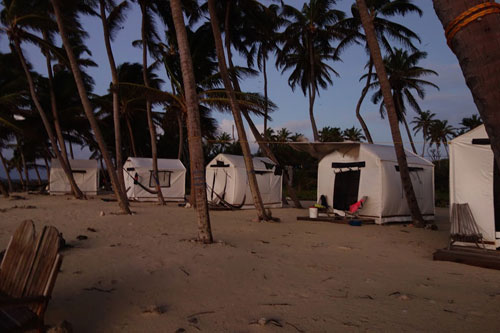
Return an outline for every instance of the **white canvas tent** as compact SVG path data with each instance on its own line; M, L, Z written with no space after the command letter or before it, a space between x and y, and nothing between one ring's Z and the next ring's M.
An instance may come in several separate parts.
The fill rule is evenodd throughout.
M364 195L368 198L360 212L360 216L374 218L377 223L411 221L411 217L400 178L398 164L393 146L349 142L330 145L332 152L321 159L318 166L318 186L317 197L324 195L329 206L339 211L347 211L350 205L360 200ZM410 170L410 175L420 209L425 220L434 220L434 167L432 163L406 150L407 159Z
M252 194L249 187L246 169L243 156L224 154L219 154L207 165L206 172L207 191L208 201L212 203L217 204L223 200L227 204L245 209L255 208ZM282 207L282 177L281 172L277 169L275 164L269 158L261 157L254 157L253 160L258 185L264 206L268 208Z
M490 144L484 125L482 125L452 140L450 144L450 208L454 202L459 204L468 203L472 213L487 246L491 248L500 248L500 179L498 170L495 166L493 153Z
M125 186L127 193L127 197L132 200L143 201L156 201L157 197L154 178L152 176L152 158L146 158L129 157L124 164L123 169ZM166 201L185 201L185 185L186 169L180 160L176 159L158 159L158 176L163 196Z
M77 185L84 194L91 195L95 195L97 194L99 179L99 175L98 160L69 160L73 176ZM67 177L57 158L51 160L50 174L49 193L53 195L66 194L71 193L71 187Z

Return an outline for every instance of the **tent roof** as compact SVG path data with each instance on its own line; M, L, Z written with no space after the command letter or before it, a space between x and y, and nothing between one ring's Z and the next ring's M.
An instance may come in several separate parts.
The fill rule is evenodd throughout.
M98 161L96 160L91 160L77 159L71 160L70 158L69 162L72 169L98 169ZM52 159L51 162L51 168L61 168L61 166L58 159Z
M319 143L300 142L296 143L291 143L292 148L301 151L309 153L313 157L320 159L333 152L338 151L345 154L348 154L356 148L367 151L376 158L380 160L397 162L394 146L353 142L331 142ZM416 164L433 166L433 164L429 161L405 149L407 160L409 164Z
M479 139L484 139L488 138L488 136L486 132L484 124L479 126L478 126L470 131L461 135L457 137L452 140L451 139L451 144L460 142L461 143L466 143L470 144L472 143L472 139L476 138Z
M218 154L209 164L210 165L214 161L222 159L225 159L236 168L246 168L243 156L239 155L222 154ZM255 170L269 170L265 164L272 164L274 167L275 163L267 157L253 157L253 162Z
M158 167L160 169L185 170L185 168L181 161L177 159L157 159ZM141 168L145 168L152 169L152 158L129 157L125 163L131 163L134 167Z

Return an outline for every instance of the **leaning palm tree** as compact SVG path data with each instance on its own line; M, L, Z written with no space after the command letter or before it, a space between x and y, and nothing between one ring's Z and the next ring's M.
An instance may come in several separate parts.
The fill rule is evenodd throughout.
M201 139L201 133L197 99L196 92L196 84L187 35L185 27L183 14L180 0L171 0L170 5L175 26L181 61L182 73L187 103L188 129L189 141L190 163L191 172L193 175L195 193L191 194L195 196L198 227L198 240L207 243L212 243L213 239L210 223L210 218L208 208L204 165L203 150Z
M31 98L37 111L38 111L50 140L53 150L63 169L68 179L75 197L81 199L85 197L76 184L70 168L65 162L65 160L58 148L56 139L50 122L44 109L40 103L39 97L37 93L34 80L28 63L24 55L21 45L24 38L31 41L39 39L28 31L30 29L39 29L40 21L49 26L53 25L53 22L47 21L45 15L40 12L40 8L33 6L24 6L20 5L14 0L3 0L3 9L1 15L1 20L3 26L1 30L6 33L14 48L27 80Z
M373 20L368 11L365 0L356 0L362 23L365 33L370 52L378 78L383 96L388 116L391 131L395 148L395 152L397 159L400 171L401 182L404 188L406 200L414 222L417 227L423 227L425 223L420 210L418 204L411 180L406 156L402 142L401 134L399 130L398 118L391 90L391 85L387 74L374 27Z
M486 131L489 136L497 167L500 167L500 120L498 113L498 105L500 98L500 67L498 63L500 56L500 47L498 43L498 37L500 33L500 17L498 1L488 1L466 0L462 1L444 0L433 0L435 12L446 30L446 35L450 49L454 52L457 57L467 84L471 92L481 118L484 122ZM471 16L466 16L463 20L455 21L460 15L472 9L475 16L473 21L465 22Z
M439 90L439 87L433 83L421 78L430 75L439 75L435 71L418 66L418 62L427 57L427 52L416 51L410 54L406 51L396 48L392 53L384 58L384 62L389 79L395 104L397 116L399 121L404 124L413 152L417 153L409 127L406 118L407 104L417 112L422 111L413 93L415 92L421 100L425 98L425 87L433 87ZM382 101L380 109L382 117L385 115L385 106L381 89L380 89L372 96L372 101L376 104ZM377 75L372 73L373 81L370 86L371 89L380 88L380 83L376 79Z
M226 64L220 29L217 16L215 4L214 0L208 0L209 13L213 32L219 66L222 78L226 92L231 104L231 108L237 129L239 138L242 148L249 184L257 211L259 220L268 220L271 218L265 210L259 190L256 178L249 145L247 139L246 134L241 115L241 111L236 99L236 97Z
M426 111L417 111L418 115L411 123L415 125L413 128L415 135L422 130L423 140L422 152L421 156L424 157L426 145L427 141L429 137L429 129L433 122L436 114L431 112L430 109Z
M390 20L390 18L397 16L404 16L411 13L418 13L421 17L423 13L419 7L413 4L411 0L367 0L366 2L373 20L375 31L378 39L386 51L390 53L392 49L390 41L394 40L406 47L416 51L413 41L415 40L420 42L418 35L403 25ZM351 7L351 17L341 21L339 25L347 29L346 38L344 38L337 49L339 53L347 46L352 43L359 42L363 44L368 54L369 52L366 37L363 33L362 24L357 6L354 3ZM370 56L366 66L370 74L366 78L366 84L356 105L356 116L361 125L364 132L369 143L374 143L366 123L361 115L361 106L368 92L372 78L373 68L373 62Z
M123 213L129 214L131 213L126 195L121 189L116 172L114 172L114 167L109 153L106 146L97 120L93 112L93 108L86 92L83 76L69 38L68 27L73 22L68 22L68 19L76 20L76 17L69 17L63 14L61 7L60 0L51 0L59 31L63 44L65 50L67 54L70 65L75 81L85 114L89 122L100 149L116 196Z
M324 89L333 84L331 73L338 77L338 73L327 63L340 59L335 55L335 50L330 43L339 36L333 30L333 25L344 18L344 12L332 8L336 4L336 0L310 0L309 3L305 3L301 10L284 4L282 14L287 20L286 27L280 38L283 45L278 54L276 62L282 73L288 70L292 71L288 81L293 91L299 85L304 95L308 95L309 103L309 114L314 140L319 142L319 136L314 115L314 104L320 88Z

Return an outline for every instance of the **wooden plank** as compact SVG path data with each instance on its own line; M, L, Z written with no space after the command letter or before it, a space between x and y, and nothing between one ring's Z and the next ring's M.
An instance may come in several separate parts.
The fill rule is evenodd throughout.
M360 221L364 224L375 224L375 219L357 218L333 217L325 217L311 218L307 216L298 216L297 219L299 221L323 222L335 223L340 224L349 224L349 222L353 220Z
M484 250L479 249L475 251L471 251L470 249L465 250L455 249L438 249L433 255L433 259L439 261L448 261L481 267L495 269L500 270L500 254L498 251Z
M25 287L28 275L33 261L35 240L35 228L33 222L28 220L22 222L20 226L16 230L5 254L0 272L0 291L12 297L19 297L23 296L23 292Z

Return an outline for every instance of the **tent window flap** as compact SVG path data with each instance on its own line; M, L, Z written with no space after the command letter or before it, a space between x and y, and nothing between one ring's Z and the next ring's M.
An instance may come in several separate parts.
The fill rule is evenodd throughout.
M366 166L366 163L363 161L359 162L332 162L332 168L338 169L347 168L362 168Z
M422 171L425 169L421 167L408 167L409 171L409 172L413 172ZM395 168L398 173L400 170L399 165L395 165Z
M225 164L224 161L217 160L215 164L210 165L210 167L217 167L226 168L231 166L229 164Z
M77 174L84 174L88 172L85 170L72 170L72 173Z
M171 185L171 176L172 172L170 171L158 171L158 180L160 187L170 187ZM155 183L152 170L150 170L149 188L150 187L151 188L155 187Z

